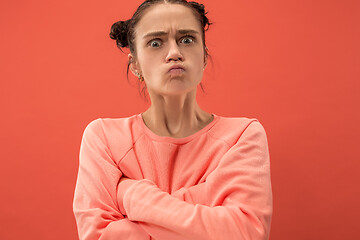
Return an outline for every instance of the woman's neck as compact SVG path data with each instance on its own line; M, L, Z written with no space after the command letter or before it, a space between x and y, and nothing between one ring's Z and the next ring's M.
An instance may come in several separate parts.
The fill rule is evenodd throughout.
M167 136L177 138L183 138L191 135L203 128L213 120L213 116L209 113L206 112L199 107L196 101L196 92L190 92L186 95L172 96L163 97L165 96L159 96L151 98L152 104L142 115L145 124L151 131L160 136Z

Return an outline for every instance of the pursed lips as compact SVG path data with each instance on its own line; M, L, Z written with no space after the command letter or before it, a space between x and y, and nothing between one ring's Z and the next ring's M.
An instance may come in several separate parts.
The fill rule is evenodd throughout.
M175 65L171 67L170 67L168 71L170 73L178 73L176 74L182 73L186 70L185 69L182 65Z

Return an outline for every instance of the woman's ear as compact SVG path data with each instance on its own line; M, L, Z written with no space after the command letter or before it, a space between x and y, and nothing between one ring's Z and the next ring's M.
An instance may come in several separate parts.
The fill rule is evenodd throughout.
M204 61L204 65L203 69L205 70L206 66L207 66L207 62L208 58L206 54Z
M139 72L140 74L140 69L137 62L136 61L134 57L130 52L128 55L128 61L130 64L130 69L132 73L136 76L138 76Z
M204 65L203 69L204 71L206 67L208 62L208 54L207 53L208 49L209 48L205 47L204 56Z
M204 71L207 65L207 62L208 58L206 54L204 57L204 65L203 69Z

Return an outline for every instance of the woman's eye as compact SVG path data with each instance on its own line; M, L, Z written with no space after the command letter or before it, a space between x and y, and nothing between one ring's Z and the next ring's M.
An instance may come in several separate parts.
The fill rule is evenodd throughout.
M149 41L151 42L149 43L152 48L156 48L160 47L161 44L159 40L151 40L153 41Z
M194 41L192 37L185 37L181 39L181 43L188 44L192 43Z

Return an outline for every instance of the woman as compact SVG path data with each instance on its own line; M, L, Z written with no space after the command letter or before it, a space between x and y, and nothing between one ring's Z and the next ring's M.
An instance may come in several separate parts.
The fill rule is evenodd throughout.
M100 118L93 121L85 128L81 144L79 169L73 205L80 240L109 239L205 240L214 239L268 239L272 212L272 197L269 156L266 132L258 120L246 118L228 118L209 113L201 109L196 102L196 90L201 81L208 57L204 33L209 24L203 5L183 0L146 0L137 10L130 20L117 22L112 27L110 35L120 48L130 47L129 68L145 84L151 100L151 105L145 112L126 118Z

